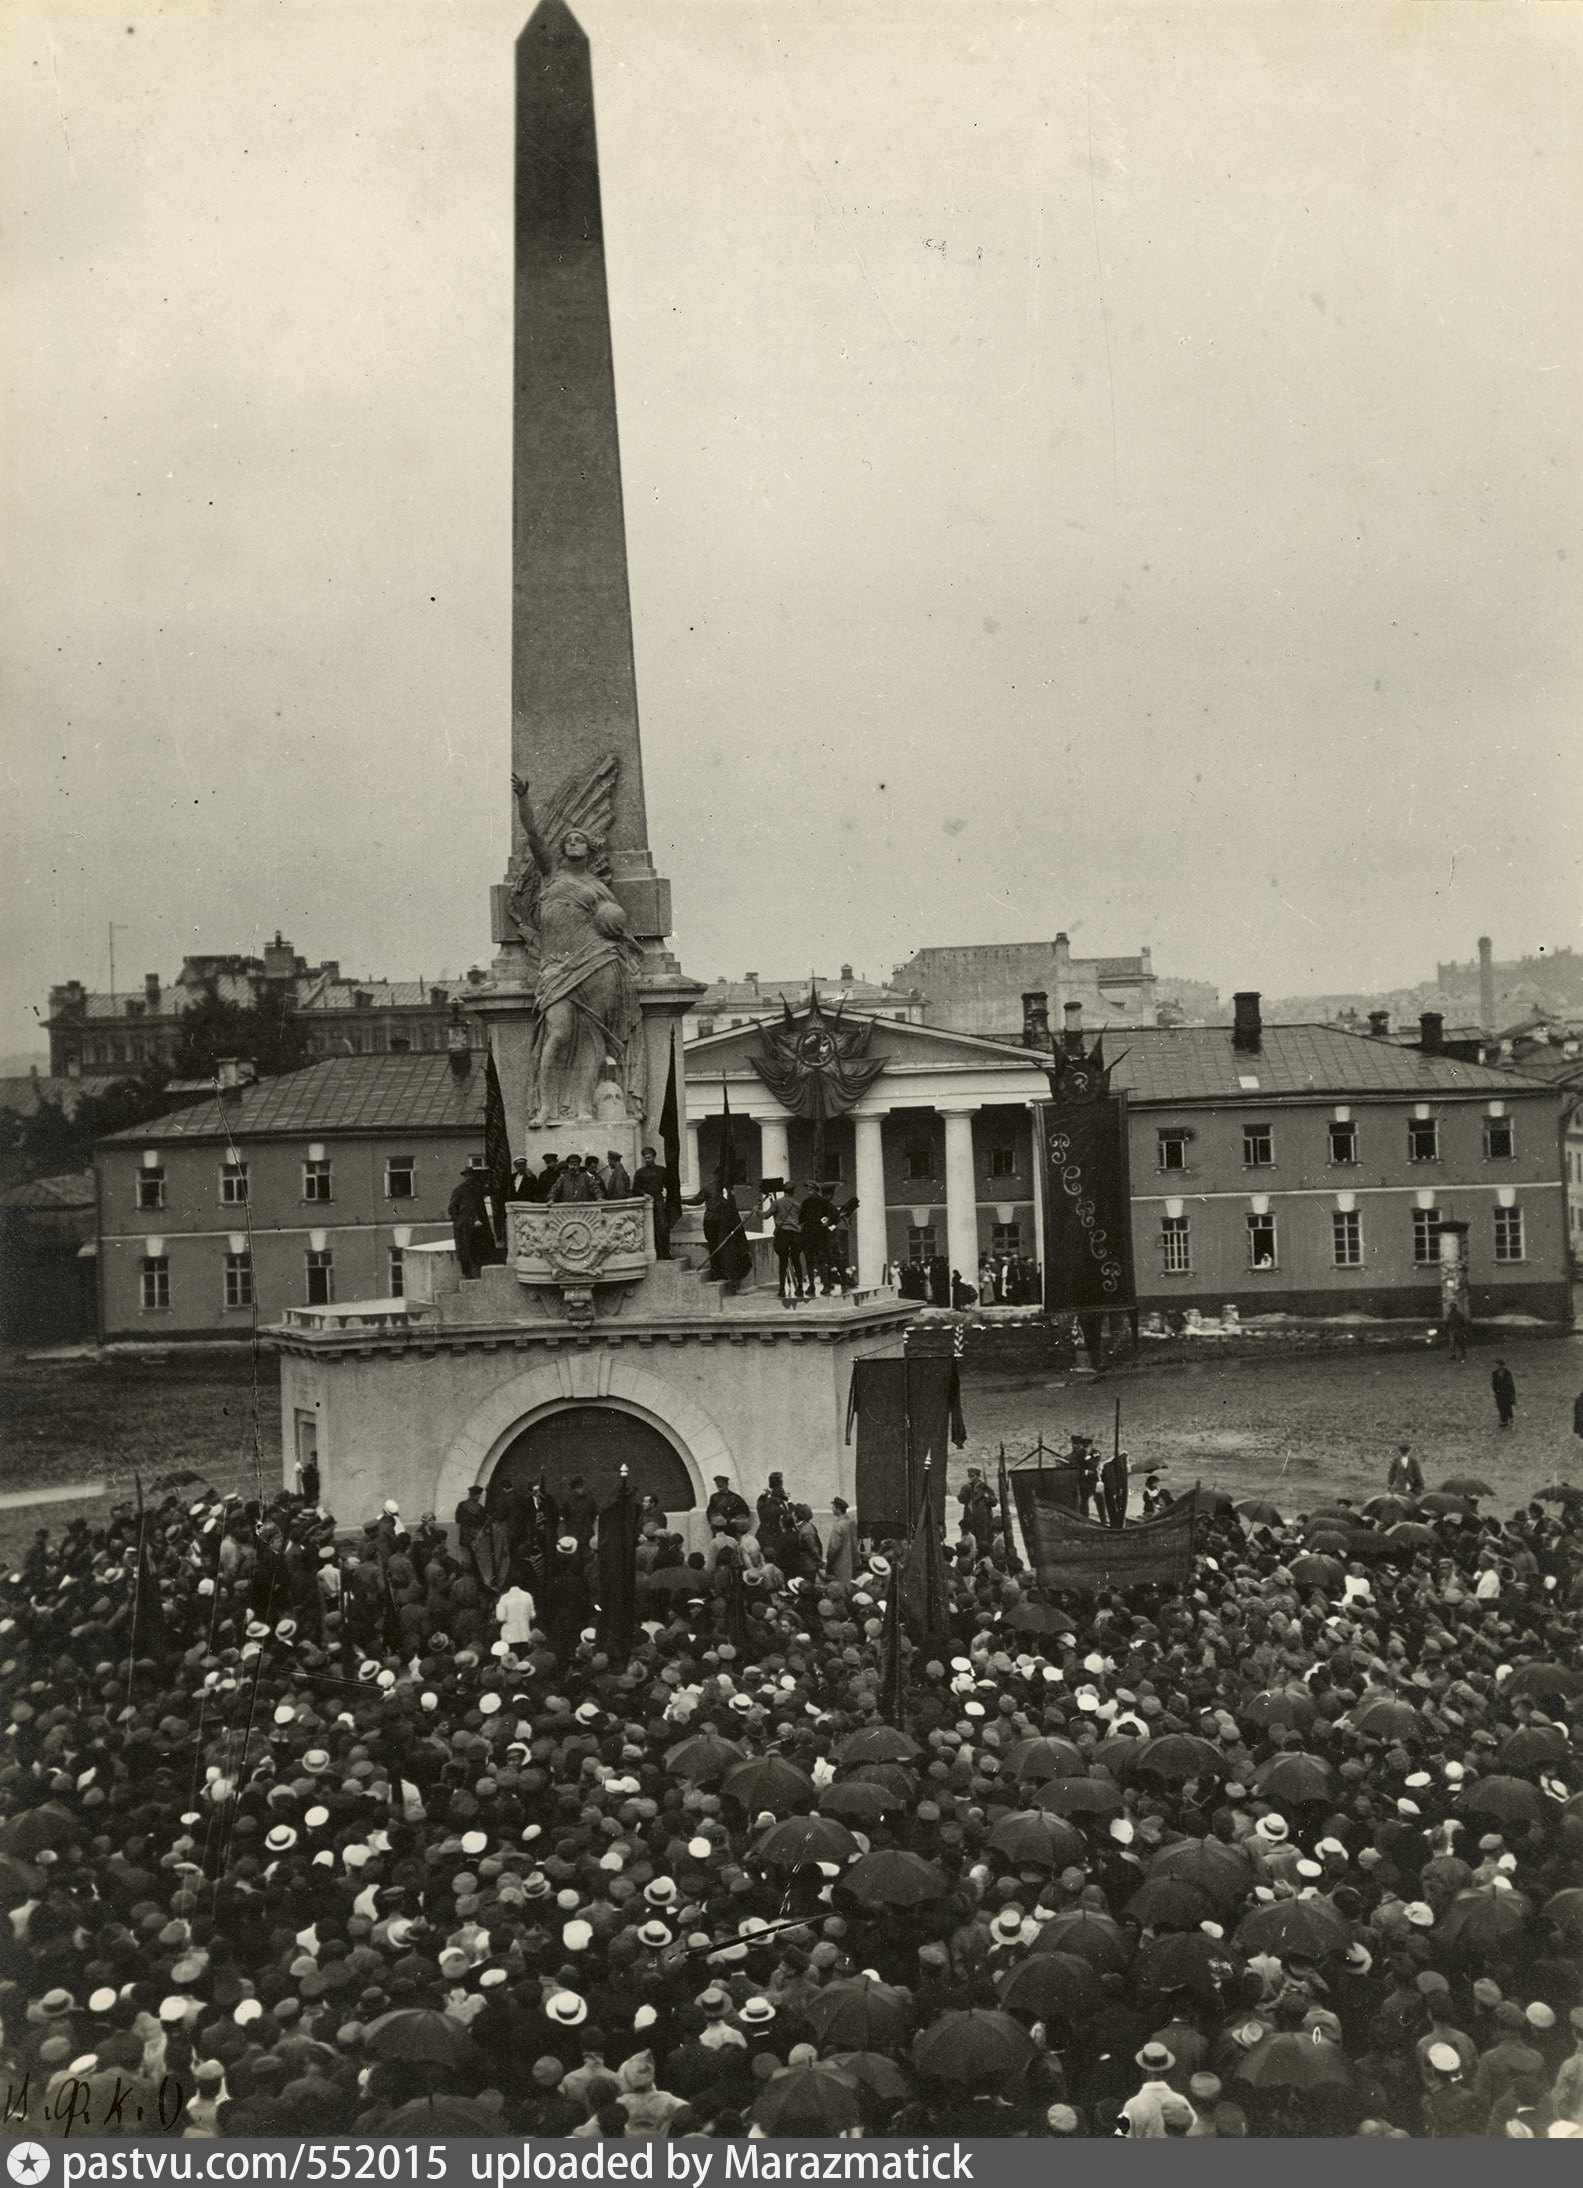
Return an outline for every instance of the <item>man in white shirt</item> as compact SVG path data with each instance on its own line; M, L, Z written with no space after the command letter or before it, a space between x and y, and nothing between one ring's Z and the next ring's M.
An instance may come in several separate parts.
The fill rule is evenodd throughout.
M1176 2065L1174 2054L1164 2045L1152 2042L1145 2045L1135 2056L1135 2061L1143 2071L1144 2079L1140 2088L1121 2108L1121 2117L1127 2121L1126 2135L1131 2139L1167 2139L1162 2109L1168 2100L1174 2109L1181 2101L1166 2078Z
M530 1640L535 1617L535 1603L532 1594L519 1583L514 1583L497 1599L496 1614L501 1630L501 1636L513 1649L526 1647Z

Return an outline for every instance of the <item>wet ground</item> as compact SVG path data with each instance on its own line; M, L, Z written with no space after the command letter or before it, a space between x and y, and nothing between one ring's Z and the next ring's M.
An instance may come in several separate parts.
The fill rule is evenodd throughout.
M1432 1487L1451 1473L1475 1472L1493 1485L1495 1509L1507 1510L1559 1475L1583 1483L1583 1440L1572 1434L1572 1406L1583 1385L1583 1337L1514 1343L1507 1354L1519 1388L1515 1428L1500 1431L1488 1382L1494 1351L1480 1348L1459 1368L1438 1352L1319 1358L1208 1359L1184 1365L1150 1364L1080 1381L1043 1373L966 1370L963 1397L969 1442L950 1469L954 1488L970 1462L993 1466L1002 1442L1013 1459L1044 1439L1063 1450L1073 1429L1088 1431L1109 1448L1117 1399L1135 1484L1151 1465L1178 1492L1199 1480L1241 1497L1265 1497L1287 1512L1305 1509L1323 1492L1365 1496L1380 1488L1397 1442L1411 1442ZM0 1487L13 1502L0 1511L0 1556L16 1557L41 1524L56 1532L78 1511L103 1514L105 1496L33 1502L27 1491L104 1484L108 1496L131 1495L136 1472L148 1493L174 1474L196 1474L224 1490L268 1489L280 1480L278 1365L268 1353L254 1366L244 1347L0 1363Z

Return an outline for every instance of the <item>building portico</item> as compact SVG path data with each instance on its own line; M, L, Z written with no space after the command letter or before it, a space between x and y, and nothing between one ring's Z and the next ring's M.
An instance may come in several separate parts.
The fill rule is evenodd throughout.
M883 1069L848 1114L826 1124L824 1179L839 1185L839 1199L857 1199L852 1247L860 1288L880 1283L885 1269L942 1256L972 1286L983 1254L1039 1262L1042 1242L1035 1169L1032 1104L1048 1098L1048 1080L1036 1054L1009 1045L876 1018L870 1022L869 1057L883 1057ZM814 1125L790 1113L752 1067L759 1029L750 1026L694 1042L687 1049L690 1191L712 1174L720 1158L728 1104L737 1160L752 1184L778 1176L803 1189L815 1181Z

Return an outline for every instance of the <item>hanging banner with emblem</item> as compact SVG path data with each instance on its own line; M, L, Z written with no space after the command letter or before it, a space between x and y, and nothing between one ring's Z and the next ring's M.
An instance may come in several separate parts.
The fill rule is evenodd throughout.
M1085 1316L1135 1311L1126 1095L1110 1088L1110 1068L1103 1061L1101 1041L1090 1051L1054 1052L1049 1069L1053 1100L1035 1106L1044 1219L1044 1303L1047 1311Z

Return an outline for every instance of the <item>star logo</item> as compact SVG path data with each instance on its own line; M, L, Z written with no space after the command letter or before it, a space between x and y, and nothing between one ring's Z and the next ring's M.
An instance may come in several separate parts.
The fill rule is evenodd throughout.
M38 2142L22 2141L13 2145L7 2153L7 2170L12 2181L21 2184L21 2188L34 2188L48 2177L50 2166L49 2154Z

